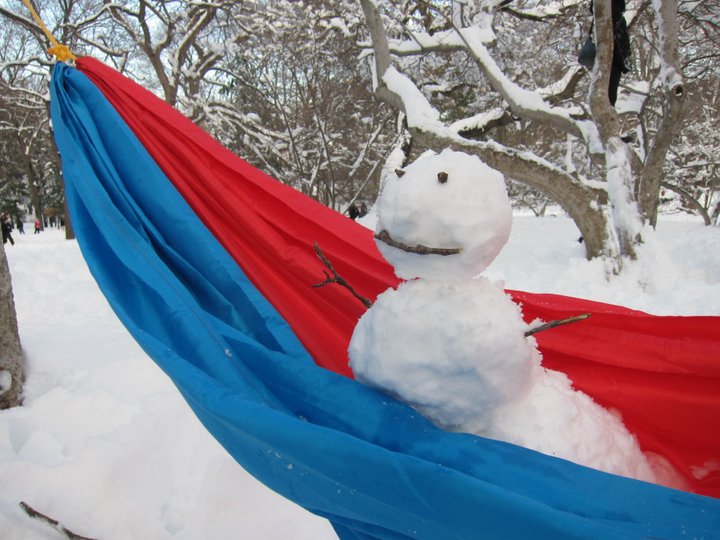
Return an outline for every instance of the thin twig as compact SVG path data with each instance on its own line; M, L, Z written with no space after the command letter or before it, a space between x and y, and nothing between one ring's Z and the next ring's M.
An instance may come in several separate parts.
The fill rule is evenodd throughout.
M462 253L462 248L435 248L426 246L419 244L415 246L409 246L393 239L386 230L383 230L376 234L375 238L391 246L407 252L423 255L432 254L445 256Z
M28 504L23 501L19 503L19 504L29 517L36 519L45 523L64 535L71 540L96 540L91 538L79 535L71 531L55 520L43 514L29 506Z
M315 241L314 248L317 256L328 269L332 272L332 276L325 272L326 279L321 283L312 286L315 288L321 287L332 283L336 283L348 289L357 299L361 301L366 308L372 308L373 302L365 298L355 291L353 287L343 278L336 271L319 246Z
M525 332L525 336L527 337L542 331L586 319L590 317L589 313L579 315L575 316L564 319L551 321L547 323L540 325Z

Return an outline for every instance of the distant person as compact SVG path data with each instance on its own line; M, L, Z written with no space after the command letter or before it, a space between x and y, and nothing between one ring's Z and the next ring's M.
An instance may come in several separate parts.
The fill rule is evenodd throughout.
M34 223L34 234L39 234L42 228L42 225L39 219L36 219Z
M22 219L18 217L16 221L16 227L19 233L19 234L23 235L25 234L24 229L24 224Z
M356 203L353 203L348 209L348 213L349 217L353 220L360 216L360 210Z
M3 244L5 244L9 241L11 245L14 245L14 240L12 236L12 231L13 227L9 217L3 214L1 218L0 217L2 232Z

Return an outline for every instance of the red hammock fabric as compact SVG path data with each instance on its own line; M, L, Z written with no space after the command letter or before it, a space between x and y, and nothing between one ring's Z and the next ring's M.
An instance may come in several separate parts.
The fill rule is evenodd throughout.
M325 268L313 251L316 241L336 269L363 297L373 300L384 290L399 283L389 264L382 259L368 230L289 187L273 180L232 154L180 114L155 104L145 91L93 58L80 58L76 66L99 87L196 212L258 288L288 322L319 365L350 377L346 351L353 330L365 307L344 288L336 286L312 287L325 279ZM720 498L720 317L658 317L616 306L567 297L509 291L522 306L526 319L554 320L582 313L592 313L588 320L536 335L547 367L567 373L576 386L607 407L618 410L629 429L635 433L643 449L666 457L687 481L689 491Z

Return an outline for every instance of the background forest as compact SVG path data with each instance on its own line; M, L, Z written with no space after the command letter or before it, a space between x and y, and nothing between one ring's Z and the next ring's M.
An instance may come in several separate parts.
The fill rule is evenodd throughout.
M638 204L640 221L655 224L658 206L701 214L707 225L717 225L720 218L718 151L720 144L720 1L668 1L659 9L652 0L627 0L625 15L631 46L630 72L623 76L615 108L593 102L595 80L603 80L603 33L604 2L597 2L598 68L592 73L578 63L578 52L594 24L589 0L349 1L174 1L40 0L32 3L53 34L76 54L97 57L153 91L220 140L223 145L277 179L344 213L353 202L374 202L383 169L398 168L424 150L454 146L476 154L505 174L515 204L542 214L549 202L560 205L575 221L586 240L588 257L631 255L640 232L615 225L616 247L607 238L612 214L622 213L623 198ZM47 40L20 0L0 0L0 208L11 216L42 215L48 220L65 216L62 177L49 121L47 83L54 59L46 52ZM408 120L408 97L386 89L388 65L400 72L432 109L448 135ZM627 193L614 196L608 160L618 136L629 157L628 173L620 180Z

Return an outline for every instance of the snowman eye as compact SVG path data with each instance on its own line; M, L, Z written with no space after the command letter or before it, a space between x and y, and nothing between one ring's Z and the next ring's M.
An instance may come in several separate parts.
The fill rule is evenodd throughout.
M446 172L439 172L437 175L438 181L442 184L446 183L448 180L448 173Z
M401 169L397 168L399 169L395 169L395 173L399 178L403 176L405 173L405 171Z

